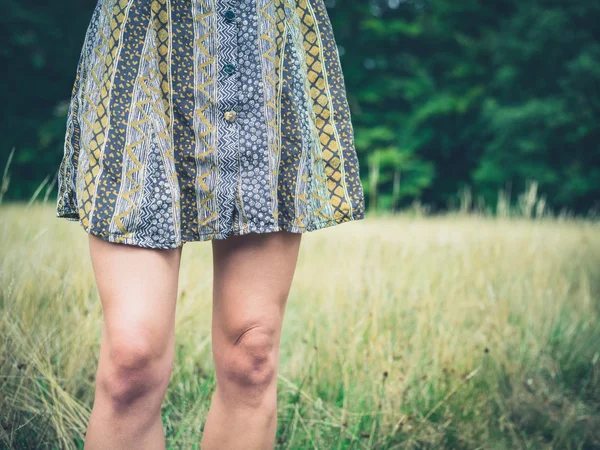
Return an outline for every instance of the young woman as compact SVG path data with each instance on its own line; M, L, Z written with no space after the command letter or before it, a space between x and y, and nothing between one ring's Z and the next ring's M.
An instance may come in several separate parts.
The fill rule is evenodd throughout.
M186 242L212 240L213 259L212 345L217 383L201 442L202 450L273 449L277 418L276 391L279 346L283 316L303 233L364 218L364 200L349 111L338 53L323 0L99 0L87 30L74 84L67 125L64 156L60 166L57 217L79 222L89 235L89 246L104 317L94 404L86 436L86 449L165 449L160 410L174 361L174 322L181 251Z

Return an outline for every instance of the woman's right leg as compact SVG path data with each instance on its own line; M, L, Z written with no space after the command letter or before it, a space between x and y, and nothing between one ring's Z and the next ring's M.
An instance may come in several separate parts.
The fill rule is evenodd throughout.
M175 249L147 249L124 244L111 243L89 234L89 245L93 268L102 304L104 321L96 381L95 399L86 435L85 446L86 450L105 449L165 449L165 442L161 414L161 405L171 374L174 355L174 324L181 253L182 247Z

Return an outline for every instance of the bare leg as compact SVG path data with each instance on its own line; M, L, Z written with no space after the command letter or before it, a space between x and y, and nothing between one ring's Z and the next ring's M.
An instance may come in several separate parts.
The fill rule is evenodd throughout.
M277 423L277 380L280 336L285 308L298 256L301 234L281 231L263 234L253 233L213 242L214 282L213 293L212 348L216 368L217 386L207 418L202 439L202 450L213 450L224 449L265 450L274 448Z
M104 318L94 404L86 435L85 449L165 449L165 441L160 410L162 402L171 374L174 355L174 323L181 249L164 250L146 249L123 244L110 243L90 234L89 243L92 262L102 304Z

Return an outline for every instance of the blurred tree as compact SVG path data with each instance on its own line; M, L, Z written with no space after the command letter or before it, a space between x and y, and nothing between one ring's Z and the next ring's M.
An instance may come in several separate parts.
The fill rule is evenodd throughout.
M530 177L539 183L538 189L543 192L554 206L583 210L600 200L600 51L600 2L586 2L514 1L511 15L501 18L499 26L485 32L479 44L480 51L488 54L489 85L481 116L488 136L484 153L473 175L474 182L488 198L492 198L497 187L508 181L519 190Z
M92 1L41 2L34 0L3 0L3 13L0 17L0 34L3 45L0 49L0 64L5 68L2 73L3 98L0 104L2 119L1 123L3 140L0 147L1 163L5 164L12 147L16 148L11 168L12 175L7 198L22 198L30 196L47 175L54 176L60 160L65 129L67 108L75 73L77 61L94 5Z
M522 191L533 178L551 207L585 212L592 207L600 208L600 29L600 3L596 1L560 2L553 0L464 0L460 2L448 0L325 0L330 12L340 51L354 124L362 177L369 206L385 209L399 209L417 199L437 210L457 204L466 187L474 198L483 198L487 205L495 205L499 189L510 187L513 193ZM1 104L3 142L0 152L4 163L13 145L17 148L7 198L28 198L44 178L55 173L61 158L67 108L79 53L95 1L47 3L30 0L4 0L5 12L0 20L3 97Z
M332 14L338 42L344 50L342 59L351 100L361 162L369 163L368 154L381 151L392 152L401 157L378 159L377 205L390 206L395 203L394 174L400 172L400 206L417 198L437 209L458 201L457 196L467 184L490 205L495 205L499 189L525 190L528 179L535 179L551 205L583 212L592 207L600 208L600 57L599 44L600 3L591 1L561 2L537 0L454 1L444 0L372 0L366 3L352 1ZM375 172L364 167L364 177Z

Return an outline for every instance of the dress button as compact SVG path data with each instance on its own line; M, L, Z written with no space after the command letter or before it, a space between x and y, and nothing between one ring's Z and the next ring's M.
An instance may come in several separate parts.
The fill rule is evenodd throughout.
M237 116L237 115L236 111L228 111L224 113L224 117L228 122L232 122L236 120Z
M225 65L224 68L225 73L229 74L230 75L236 72L236 68L234 64L229 63Z
M234 11L230 9L228 9L224 14L224 16L227 22L231 23L235 21L236 15Z

